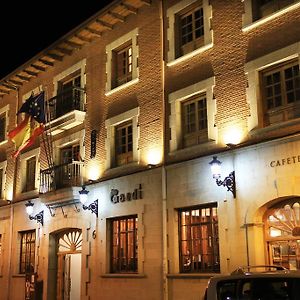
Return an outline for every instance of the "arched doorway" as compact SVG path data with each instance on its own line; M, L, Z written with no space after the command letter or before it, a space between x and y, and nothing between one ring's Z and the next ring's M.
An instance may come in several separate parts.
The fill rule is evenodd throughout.
M265 232L269 262L270 264L281 265L292 270L300 269L300 198L293 198L276 204L267 210L264 217L266 228Z
M49 286L48 299L63 300L79 300L81 293L80 289L81 285L81 262L82 240L82 233L81 229L75 228L68 228L51 234L50 238L49 261Z

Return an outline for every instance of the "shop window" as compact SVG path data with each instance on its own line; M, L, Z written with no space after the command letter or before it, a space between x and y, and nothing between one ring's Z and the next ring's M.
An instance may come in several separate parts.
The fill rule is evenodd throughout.
M21 238L20 259L19 269L19 273L22 274L28 273L32 273L34 272L35 262L35 237L36 235L35 230L31 230L31 231L20 232Z
M180 267L180 272L185 273L212 272L220 272L219 240L218 227L218 222L217 205L209 205L207 206L203 206L181 209L179 211L179 247L180 259L179 263Z
M286 63L261 72L261 82L263 105L265 118L264 122L266 126L300 117L300 84L299 65L297 61Z
M171 131L170 152L174 152L183 148L187 148L191 146L200 145L207 142L216 140L217 136L217 133L215 125L216 104L213 97L214 78L210 78L169 94L169 102L171 106L170 125Z
M106 95L112 94L111 93L134 83L138 81L138 29L135 29L116 40L110 44L106 46L107 59L106 68L107 81L106 84Z
M106 120L107 137L105 143L107 156L106 165L107 169L115 167L120 166L126 165L130 163L138 162L139 158L138 143L138 135L139 137L138 124L139 108L136 108Z
M296 199L292 200L282 203L273 207L268 210L265 216L266 230L266 240L270 263L276 265L280 265L292 270L300 270L300 202Z
M137 216L126 216L128 217L117 218L111 220L111 273L136 273L138 270L138 245L137 226L138 220Z
M187 147L209 141L208 140L207 131L207 114L206 95L200 95L192 98L182 103L183 130L183 147Z
M170 64L175 63L173 61L179 58L187 56L188 57L191 52L194 55L212 46L212 31L210 27L210 21L212 14L212 10L208 0L199 1L191 0L186 1L180 1L175 5L171 7L167 10L167 15L169 22L167 33L168 43L169 43L168 60Z

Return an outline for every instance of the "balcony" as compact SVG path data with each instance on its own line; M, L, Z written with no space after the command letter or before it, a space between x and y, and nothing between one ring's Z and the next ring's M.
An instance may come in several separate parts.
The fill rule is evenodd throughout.
M49 121L47 124L47 129L51 129L52 135L55 135L83 123L85 116L84 106L85 90L82 88L73 86L52 98L48 100L48 115Z
M69 187L80 186L82 185L82 181L83 167L84 163L80 161L72 161L74 162L59 165L43 170L41 170L40 175L40 188L39 190L42 194L60 189Z

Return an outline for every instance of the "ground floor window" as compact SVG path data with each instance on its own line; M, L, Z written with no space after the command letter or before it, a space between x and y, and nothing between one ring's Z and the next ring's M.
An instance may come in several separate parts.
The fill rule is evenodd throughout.
M137 227L137 223L138 219L136 215L132 216L117 218L111 220L112 235L111 239L112 243L111 248L111 273L117 273L138 272L138 248Z
M33 273L34 271L35 259L35 230L30 230L32 231L21 232L21 239L20 260L20 264L19 273L22 274L29 273Z
M266 233L266 240L269 257L269 263L271 264L280 265L292 270L300 270L300 199L291 199L276 205L268 210L265 215Z
M215 204L211 204L206 206L202 206L180 209L179 212L179 232L180 266L180 272L186 273L201 272L220 272L219 243L217 205Z

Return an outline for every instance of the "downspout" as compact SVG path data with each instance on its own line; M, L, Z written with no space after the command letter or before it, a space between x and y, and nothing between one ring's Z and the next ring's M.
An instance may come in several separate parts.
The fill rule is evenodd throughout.
M163 126L163 135L162 133L163 141L163 145L162 150L163 148L162 165L162 240L163 262L162 266L163 288L163 300L168 300L168 277L167 279L168 271L168 230L167 225L168 227L167 216L167 177L165 165L165 128L166 124L165 93L165 45L164 40L165 42L164 29L164 0L160 1L160 3L161 35L161 49L162 57L161 61L162 77L162 104Z
M249 244L248 229L247 219L248 209L247 209L244 219L245 234L246 244L246 254L247 266L251 265L250 264L249 253Z

